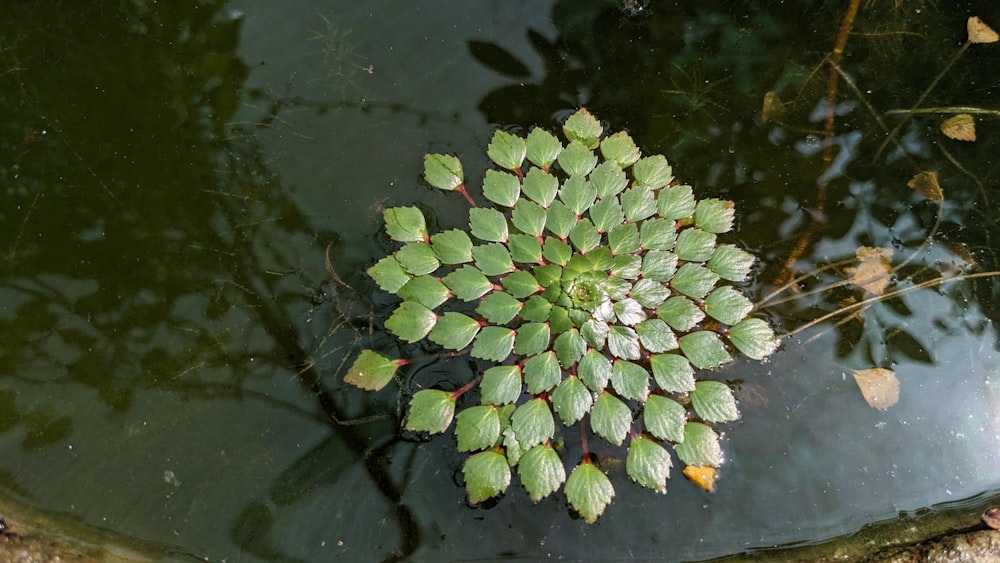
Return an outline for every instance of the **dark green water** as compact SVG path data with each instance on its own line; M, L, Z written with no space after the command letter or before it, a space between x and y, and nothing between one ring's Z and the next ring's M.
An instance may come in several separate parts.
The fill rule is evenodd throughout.
M796 267L801 271L853 256L858 245L893 247L897 262L919 252L898 277L900 288L957 271L997 271L997 115L977 113L978 141L968 144L942 137L937 125L950 114L920 114L900 130L901 146L874 158L885 133L858 93L891 129L902 118L883 112L909 108L963 44L970 14L1000 28L1000 10L989 2L862 2L841 66L859 90L839 82L833 169L821 156L828 65L846 2L659 2L638 10L603 1L511 2L8 2L0 19L0 198L0 500L184 554L216 561L547 558L691 560L825 540L907 512L1000 490L1000 372L996 336L996 286L990 278L932 287L865 310L863 321L821 325L790 338L768 363L736 362L713 376L736 384L743 420L725 427L725 462L716 494L707 495L675 474L666 496L649 493L612 468L616 499L596 526L572 517L559 493L534 506L518 485L490 510L467 507L452 436L424 441L398 434L397 388L366 394L341 383L343 371L362 346L395 347L378 328L391 306L363 271L392 247L380 232L382 206L417 203L440 228L462 226L466 202L420 184L421 156L427 152L457 152L476 187L486 166L485 145L495 127L551 127L584 104L616 130L626 128L647 154L663 153L700 195L733 199L741 216L732 238L762 256L750 295L763 296L811 220L819 181L829 180L826 208L816 237ZM1000 43L969 47L921 106L996 108ZM893 368L901 383L900 403L882 412L864 403L850 371L874 367ZM774 325L785 332L859 294L845 289L766 309ZM937 170L945 200L939 233L921 248L938 209L905 185L920 170ZM427 384L468 381L474 367L465 359L416 364L408 376ZM774 90L789 106L779 122L760 119L761 99ZM355 292L333 284L323 264L328 247L331 264Z

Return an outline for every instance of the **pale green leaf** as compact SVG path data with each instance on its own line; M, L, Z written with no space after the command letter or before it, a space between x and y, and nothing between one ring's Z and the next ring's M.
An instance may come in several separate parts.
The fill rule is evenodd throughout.
M572 256L572 249L566 242L554 237L550 236L545 239L543 246L543 257L554 264L565 265Z
M661 305L670 295L670 289L662 282L647 278L636 280L629 295L643 307L649 309L655 309Z
M428 274L436 270L440 264L430 245L422 242L411 242L402 246L394 255L399 264L409 273L416 276Z
M542 247L537 238L531 235L516 233L509 236L509 249L512 260L519 263L543 263L542 258Z
M678 332L686 332L701 322L704 318L704 313L697 305L687 298L680 296L676 296L668 299L658 308L658 316Z
M526 321L537 322L544 322L548 320L552 306L551 302L538 295L533 295L525 302L520 314L521 318Z
M500 212L494 209L477 207L470 210L469 214L470 220L470 231L472 235L484 241L501 243L508 240L509 233L507 221L506 217Z
M526 145L526 155L528 160L533 164L543 169L548 169L558 156L562 149L561 143L555 136L541 128L535 128L528 134Z
M622 193L620 200L626 220L633 222L638 222L654 215L658 209L657 199L653 191L648 187L644 185L640 185L629 189Z
M480 399L483 404L503 405L515 402L520 396L522 388L521 370L517 365L511 366L495 366L486 370L480 383Z
M613 307L617 318L622 325L633 326L647 319L646 315L641 304L635 300L630 298L626 298L614 303Z
M513 346L515 335L513 330L505 327L487 326L481 329L474 341L471 356L476 358L501 362L509 356Z
M410 401L410 408L405 425L406 429L412 431L421 431L433 434L443 432L450 424L454 415L455 407L455 398L450 392L434 389L424 389L414 394Z
M517 407L511 418L511 427L521 447L525 449L547 442L552 438L555 429L554 420L547 401L540 397L528 401Z
M561 239L566 239L577 223L578 219L576 212L569 208L563 203L559 201L552 202L547 211L546 228Z
M568 208L574 211L577 215L581 215L587 211L595 201L597 195L596 191L591 185L589 181L579 176L574 176L565 181L559 192L559 198Z
M732 230L735 214L735 206L733 202L713 198L699 201L696 207L694 215L694 222L695 226L705 231L713 233L724 233Z
M609 327L607 338L608 349L614 357L627 360L636 360L640 358L640 345L638 336L632 328L614 325Z
M522 198L516 204L511 214L511 220L514 226L523 233L535 236L541 236L544 232L547 215L546 210L536 203Z
M437 322L437 315L426 307L416 302L404 301L397 308L385 323L385 327L393 334L403 340L412 343L423 339L431 330Z
M591 348L578 363L577 370L577 374L585 385L592 391L596 393L601 392L606 388L612 374L612 364L604 354L597 350Z
M433 251L441 263L446 264L460 264L472 261L471 251L472 247L472 242L468 235L465 231L455 229L445 231L431 236L431 246Z
M591 185L599 198L609 198L619 193L627 187L628 183L628 178L623 169L613 162L603 162L592 171L589 177Z
M531 355L538 354L548 349L550 341L550 328L547 323L537 322L530 322L522 325L516 329L516 334L514 348L515 354L522 355Z
M401 266L394 256L386 256L368 269L367 272L382 290L394 294L409 281L411 277Z
M677 256L671 252L659 250L649 250L644 253L641 270L642 277L661 282L665 282L670 281L676 271L677 263Z
M636 184L648 187L654 191L665 186L673 179L672 169L664 156L660 155L656 155L640 159L633 166L633 173Z
M724 324L734 325L743 320L754 307L752 302L738 290L729 286L724 286L716 289L705 298L704 309L707 314Z
M692 365L700 369L714 369L730 360L730 356L721 340L716 333L705 330L685 334L678 339L680 348Z
M415 207L395 207L385 209L383 213L386 231L392 239L400 242L427 241L427 232L425 219L421 211Z
M560 334L555 340L553 347L560 363L564 369L569 369L576 364L583 356L587 349L587 345L584 339L578 330L574 328Z
M451 295L450 291L438 278L428 275L422 275L410 279L404 286L399 289L397 295L405 301L411 301L419 303L430 309L434 309L446 301Z
M464 301L471 301L477 299L493 289L493 285L483 273L473 266L466 265L461 267L442 278L442 282L460 299Z
M447 349L456 350L461 350L470 344L481 328L479 321L460 313L454 312L446 312L437 322L428 335L429 340Z
M365 390L377 391L385 387L393 378L398 369L406 361L388 358L372 350L366 349L361 352L344 377L344 381L349 384Z
M590 416L591 427L595 433L615 445L621 445L627 435L632 423L632 413L626 404L610 393L606 391L600 393L594 403Z
M487 153L491 160L502 168L509 170L516 170L520 168L526 154L526 140L501 130L497 130L489 144L487 149Z
M624 216L622 208L616 196L612 196L598 201L590 208L589 215L594 225L601 234L621 224L624 220Z
M660 439L678 443L684 440L684 429L686 422L686 410L680 403L663 396L654 394L649 396L643 408L643 418L646 429L653 435Z
M550 174L536 167L532 167L525 176L521 188L522 193L530 199L544 208L548 208L555 198L558 193L559 185L558 179Z
M431 186L448 191L452 191L463 185L464 181L464 175L461 163L458 158L452 155L438 154L427 154L424 158L424 169L425 179Z
M581 420L586 413L590 412L593 401L591 393L578 377L572 376L562 381L551 395L553 408L565 425L569 426Z
M549 351L529 358L524 362L523 367L524 381L530 394L537 395L553 388L560 382L561 376L561 371L556 356L553 352Z
M661 446L653 440L643 436L636 436L630 442L626 462L626 471L633 480L643 486L662 493L666 492L666 484L672 464L670 454Z
M702 266L692 262L688 262L679 268L671 280L670 284L673 289L689 297L696 299L702 299L715 285L720 277L710 270Z
M588 523L594 523L602 514L611 501L614 495L614 490L610 481L604 473L590 462L585 461L576 467L567 480L564 488L567 500L570 504L584 519Z
M667 352L678 348L678 343L675 334L663 320L659 319L648 319L635 326L642 347L648 352L657 353Z
M688 228L682 230L677 237L674 251L680 260L691 262L703 262L710 259L716 247L716 235L696 228Z
M663 188L658 194L658 208L659 214L662 218L671 220L691 218L695 210L695 199L691 186L685 185Z
M501 425L497 406L491 405L477 405L465 409L457 414L455 431L459 451L466 452L486 449L495 445L500 438Z
M777 349L779 342L770 326L765 321L755 318L747 318L729 328L727 335L730 341L740 352L755 360L761 360L768 356Z
M608 245L614 255L630 254L640 249L640 238L637 225L633 223L625 223L611 228L608 232Z
M707 263L707 267L723 279L736 282L743 281L747 276L756 259L753 255L746 252L733 245L724 244L718 246Z
M637 279L641 274L642 259L639 255L629 254L615 256L613 265L610 272L615 278L620 278L620 281ZM625 294L631 291L631 287L625 287Z
M696 422L689 422L685 424L683 441L675 446L675 450L678 456L686 465L718 467L722 462L722 453L718 434L707 425Z
M685 357L678 354L655 354L650 357L650 363L654 378L660 388L667 392L689 392L695 389L694 373L690 363Z
M518 299L522 299L544 289L535 278L532 274L524 270L519 270L502 278L500 283L511 295Z
M602 140L600 146L601 153L607 161L613 161L622 168L625 168L632 165L640 158L641 154L631 137L626 132L621 131L607 137Z
M533 501L537 502L559 489L566 479L565 470L559 455L550 444L540 444L533 447L523 454L518 462L518 473L523 485Z
M483 194L487 199L496 204L506 207L513 207L520 196L520 182L515 175L491 169L486 171L483 184Z
M521 302L507 293L499 291L494 291L484 298L476 309L476 312L492 324L500 325L504 325L511 321L520 311L523 306Z
M505 245L498 243L493 243L489 244L474 246L472 252L475 262L476 267L485 275L490 276L496 276L508 273L514 271L515 269L511 256Z
M473 504L478 504L490 498L497 496L505 491L509 485L511 477L510 467L505 456L497 451L489 450L470 456L463 466L463 471L469 502Z
M640 229L641 245L645 250L670 250L674 248L676 237L675 221L664 219L650 219L643 222Z
M709 422L729 422L737 420L739 416L732 390L725 384L715 381L705 380L696 383L696 389L690 395L693 407L700 418Z
M590 318L582 326L580 330L581 334L589 345L597 349L603 349L609 329L609 325L605 322L595 318Z
M577 141L590 148L596 148L603 132L603 127L597 119L585 108L581 108L567 119L563 126L563 131L566 137L571 141Z
M628 399L633 399L640 402L644 401L649 393L649 374L646 369L639 365L631 362L620 360L614 360L611 382L613 388L618 395Z

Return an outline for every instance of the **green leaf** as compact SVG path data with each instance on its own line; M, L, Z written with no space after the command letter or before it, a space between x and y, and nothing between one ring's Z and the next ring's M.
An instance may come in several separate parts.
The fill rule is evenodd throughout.
M615 280L614 284L621 284L622 294L616 298L624 298L631 290L631 285L626 281L638 278L641 274L641 267L642 261L641 256L630 254L615 256L613 265L610 272Z
M660 250L647 250L643 256L641 271L641 275L645 278L661 282L666 282L671 280L676 271L677 257L674 253Z
M621 445L625 438L632 424L632 413L626 404L610 393L602 391L595 401L590 417L591 426L594 432L608 441L615 445Z
M716 235L696 228L688 228L681 231L677 237L676 244L674 251L680 260L692 262L700 262L707 261L712 255L715 249L716 241Z
M510 254L505 245L498 243L492 243L485 245L480 245L473 247L472 252L476 265L484 275L491 276L496 276L512 272L515 268Z
M729 286L724 286L716 289L705 298L704 307L706 313L723 324L734 325L744 319L754 306L752 302L739 291Z
M752 255L732 245L726 244L717 247L712 256L707 263L707 267L721 278L729 281L738 282L744 280L747 276L756 258Z
M595 190L591 185L589 181L580 176L574 176L565 181L559 192L559 196L562 202L570 209L574 211L577 215L581 215L589 209L596 199L597 194Z
M487 360L491 360L497 362L502 362L509 356L513 346L515 336L515 332L511 329L505 327L489 326L481 328L474 342L471 352L471 357Z
M694 214L694 222L695 226L705 231L712 233L724 233L730 231L733 226L735 214L735 206L733 202L713 198L698 201Z
M523 365L524 381L530 394L537 395L553 388L561 381L561 371L556 356L553 352L550 351L530 357Z
M475 267L466 265L450 273L441 280L458 298L464 301L471 301L477 299L488 292L493 289L493 285L485 275Z
M688 218L692 216L695 210L695 200L691 186L684 185L665 188L658 193L658 205L659 215L665 219L671 220Z
M505 132L501 130L497 130L489 144L487 149L487 153L491 160L502 168L509 170L519 170L526 154L526 143L524 139Z
M693 407L700 418L709 422L730 422L739 419L739 413L736 406L735 399L730 388L721 382L705 380L696 383L696 389L690 395Z
M698 306L688 299L680 296L676 296L668 299L658 308L658 316L678 332L686 332L694 327L704 319L704 313Z
M513 207L520 196L520 182L516 176L508 173L491 169L486 171L483 186L483 194L487 199L496 204L506 207Z
M460 264L470 262L472 259L471 251L472 247L472 242L468 235L465 231L455 229L445 231L431 236L431 248L441 263L446 264Z
M633 166L633 173L636 184L645 186L653 190L656 190L665 186L673 179L672 169L665 157L660 154L640 159Z
M511 220L515 227L523 233L529 234L535 236L541 236L544 231L547 214L545 209L536 203L525 199L520 199L515 206L511 214Z
M460 350L469 345L482 327L479 322L463 314L455 312L447 312L438 319L437 323L427 336L429 340L447 349Z
M633 223L625 223L612 228L608 232L608 245L614 255L630 254L636 251L640 248L640 237L638 231L638 227Z
M564 488L567 500L570 504L584 519L588 523L592 524L599 518L610 503L614 495L614 489L606 475L599 469L591 463L585 461L576 467L567 480Z
M532 322L523 324L516 330L516 334L514 346L514 353L520 355L531 355L538 354L548 349L550 341L550 329L547 323Z
M654 394L649 396L643 408L644 425L650 433L660 439L678 443L684 440L684 429L686 422L686 409L677 402L666 397Z
M509 244L510 256L514 262L523 263L543 263L542 258L542 249L541 244L535 236L517 233L509 236Z
M626 188L628 184L628 178L623 169L613 162L604 162L594 168L589 177L590 182L598 197L603 199L611 197L617 194Z
M624 213L627 220L633 222L638 222L650 217L656 213L658 208L656 196L652 190L645 186L636 186L625 191L620 198Z
M576 364L583 356L587 349L586 342L577 329L574 328L560 334L556 339L553 345L553 349L558 357L560 363L564 369L569 369Z
M437 315L426 307L415 302L403 301L385 323L385 327L393 334L403 340L412 343L423 339L431 330L437 322Z
M481 301L480 305L476 308L476 312L483 317L490 323L498 325L504 325L511 321L520 311L522 307L522 303L507 293L498 291L494 291Z
M666 484L672 464L670 454L661 446L653 440L643 436L637 436L631 440L626 460L626 471L631 478L641 485L661 493L666 493Z
M685 465L718 467L722 462L722 454L718 434L707 425L696 422L689 422L685 424L683 441L675 446L675 450L678 456Z
M386 231L392 239L401 242L415 242L428 240L425 219L421 211L415 207L395 207L385 209L383 213Z
M594 225L587 219L581 219L573 228L569 234L569 239L580 252L585 254L597 247L601 242L601 236Z
M621 224L624 220L624 216L622 208L616 196L612 196L598 201L590 208L589 215L599 233L603 233Z
M456 416L456 426L455 430L459 452L466 452L486 449L495 445L500 438L501 425L497 406L492 405L477 405L465 409Z
M565 470L559 455L550 444L540 444L533 447L523 454L518 463L518 471L522 484L534 502L537 502L559 489L566 479Z
M712 369L721 365L730 360L730 356L716 333L706 330L702 330L684 335L678 339L680 348L692 365L700 369Z
M674 248L676 237L675 221L664 219L650 219L643 222L640 230L641 246L647 250L670 250Z
M405 425L406 429L412 431L421 431L433 434L443 432L450 424L454 415L456 401L452 393L435 389L424 389L414 394L410 402L410 408Z
M508 226L506 217L500 212L494 209L477 207L470 210L469 214L470 220L470 232L476 237L484 241L501 243L507 241L509 236Z
M552 305L549 301L538 295L534 295L525 302L521 312L521 318L526 321L539 322L543 322L548 321Z
M572 255L572 248L565 242L559 239L550 236L545 239L543 247L543 257L547 260L555 264L564 265L568 262Z
M562 266L555 264L549 264L541 266L535 266L532 271L535 279L537 280L537 284L545 288L549 287L560 282L564 273Z
M428 274L436 270L440 264L430 245L422 242L411 242L402 246L394 255L399 264L409 273L416 276Z
M540 397L528 401L518 407L511 418L511 427L521 447L526 449L545 442L551 439L554 433L554 420L547 401Z
M463 471L469 502L473 504L478 504L490 498L497 496L505 491L509 485L511 477L510 467L505 456L497 451L489 450L470 456L466 461L463 467Z
M408 282L411 277L401 266L394 256L386 256L368 269L367 272L381 289L386 292L395 294L400 288Z
M495 366L486 370L480 383L480 401L485 404L502 405L515 402L520 396L522 388L521 369L517 365L512 366Z
M654 378L660 388L667 392L683 393L693 391L695 387L694 374L691 364L684 356L677 354L655 354L650 357L650 363Z
M543 169L548 169L558 156L562 149L561 143L555 136L541 128L535 128L528 134L526 145L526 154L529 161L533 164Z
M633 326L647 319L646 314L641 305L635 299L627 298L614 303L613 308L619 322L624 325Z
M458 158L452 155L438 154L427 154L424 158L424 169L425 179L431 186L448 191L452 191L463 185L464 181L464 176L461 163Z
M645 308L650 309L654 309L660 306L670 295L670 289L662 282L647 278L643 278L636 281L633 285L630 293L631 297Z
M732 326L727 332L730 342L741 352L752 359L761 360L768 356L777 349L779 342L770 326L763 320L755 318L747 318Z
M612 374L612 364L604 354L597 350L591 348L578 363L577 370L577 374L585 385L592 391L596 393L602 392L607 386Z
M361 352L344 377L344 381L349 384L365 390L377 391L385 387L393 378L399 367L405 363L403 360L396 360L388 358L372 350L366 349Z
M559 155L557 159L562 170L569 176L585 176L593 170L599 158L586 146L578 141L572 141Z
M558 306L553 306L550 313L550 321L549 321L553 334L561 334L561 333L571 329L575 326L574 322L570 319L567 311L564 307Z
M640 358L640 346L637 334L632 328L614 325L609 327L607 339L608 349L614 357L627 360L636 360Z
M549 207L547 211L546 226L550 232L556 235L561 239L567 238L573 228L577 223L578 219L576 212L569 208L563 203L559 201L554 201Z
M605 160L615 162L620 168L625 168L635 163L640 157L641 153L628 133L621 131L607 137L601 141L600 148Z
M635 400L641 402L645 400L649 393L649 374L643 367L627 361L617 360L613 364L613 368L611 381L613 389L622 397Z
M559 183L557 178L538 168L532 167L525 176L521 188L522 193L536 203L540 205L544 208L548 208L555 198L558 192L559 187Z
M603 127L597 119L583 107L567 119L563 126L563 131L566 137L571 141L577 141L590 148L596 148L603 132Z
M599 319L591 318L586 321L581 327L580 332L587 343L591 346L598 349L603 349L609 329L609 325L605 322Z
M434 309L446 301L451 295L450 291L438 278L427 275L422 275L410 279L404 286L399 289L397 295L405 301L411 301L419 303L430 309Z
M661 353L676 349L678 345L675 335L668 325L663 320L657 319L648 319L636 325L635 328L642 346L646 351L654 353Z
M715 285L720 277L710 270L702 266L692 262L688 262L679 268L672 278L670 282L671 287L676 291L695 299L702 299Z
M503 287L515 298L522 299L544 289L535 278L532 274L524 270L518 270L502 278L500 282Z
M590 411L593 401L591 393L578 377L572 376L563 380L551 395L553 408L566 426L572 425L582 419L585 414Z

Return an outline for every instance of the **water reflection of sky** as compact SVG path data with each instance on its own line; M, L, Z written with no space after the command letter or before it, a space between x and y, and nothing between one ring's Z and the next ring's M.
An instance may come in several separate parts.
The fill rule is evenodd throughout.
M365 340L392 348L384 335L367 336L367 325L326 333L339 320L333 304L364 317L369 303L325 280L324 250L347 283L370 290L362 270L389 247L379 233L379 206L417 203L440 229L462 225L466 207L460 198L430 192L418 182L423 152L459 152L475 186L485 166L484 148L494 125L548 125L585 99L613 129L628 128L648 152L664 152L701 194L734 198L742 215L735 239L765 256L751 291L762 295L799 234L810 224L816 182L832 183L824 233L799 265L804 269L851 256L860 245L892 245L899 260L916 248L933 220L933 207L904 186L914 172L908 159L941 171L946 197L943 233L899 279L964 267L945 242L962 242L990 260L989 230L968 219L979 193L934 150L940 141L914 122L900 139L909 156L890 152L885 165L869 166L872 126L856 100L840 102L833 165L822 172L823 139L814 132L826 115L821 89L807 89L784 125L755 122L763 90L806 73L781 61L818 64L782 26L802 19L794 10L727 15L728 5L627 17L611 3L378 3L304 3L230 2L217 13L219 29L238 30L235 71L218 41L189 45L197 57L177 60L168 40L146 35L171 26L168 12L129 27L134 36L108 36L105 41L144 45L146 57L169 70L230 67L232 100L216 75L160 100L161 83L81 112L74 99L50 98L60 82L50 71L19 75L39 83L3 82L3 96L27 95L32 113L16 119L18 170L3 169L9 188L5 233L14 241L0 294L0 316L7 334L0 378L0 497L215 559L267 560L378 559L402 552L415 558L704 558L784 543L818 541L903 512L976 495L998 487L998 380L993 306L983 286L945 284L867 309L864 324L822 325L793 337L766 364L738 361L713 376L735 383L744 420L724 427L726 459L716 495L706 495L675 473L664 496L631 484L606 448L617 498L595 527L570 517L560 493L535 505L516 484L494 508L470 509L464 501L453 438L397 441L393 389L370 395L345 388L336 373ZM851 371L876 366L894 369L901 383L900 402L884 412L863 401ZM465 360L417 363L408 376L419 382L462 381L472 370ZM835 305L821 299L768 311L784 330ZM178 8L178 41L199 37L194 9ZM470 54L469 41L495 45L529 70L528 76L494 50ZM106 75L96 71L62 79L77 90ZM852 54L884 65L861 39L851 38ZM393 415L349 427L330 423L330 411L348 420ZM21 142L32 128L47 126L45 142ZM29 57L23 43L3 43L7 56ZM65 46L86 44L64 21ZM807 39L818 54L831 40L822 33ZM384 298L374 294L376 313L387 311ZM837 10L824 8L822 20L836 21ZM208 106L184 105L203 93ZM311 390L302 373L321 376ZM973 168L988 181L991 167Z

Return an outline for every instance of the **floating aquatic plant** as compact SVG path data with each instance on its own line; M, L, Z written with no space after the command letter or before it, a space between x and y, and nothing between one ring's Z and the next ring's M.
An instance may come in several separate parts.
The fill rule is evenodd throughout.
M431 154L424 157L425 180L433 187L461 193L472 205L468 227L429 234L423 213L417 207L397 207L384 210L385 232L402 246L367 270L378 286L402 300L385 323L386 330L407 343L428 340L439 347L495 364L459 390L422 389L412 395L404 427L433 434L444 432L454 420L458 450L471 453L462 468L469 499L475 504L506 492L514 471L535 502L563 488L569 504L590 523L600 516L615 494L610 481L586 451L569 474L556 444L557 417L564 427L586 423L595 434L617 446L627 442L626 473L641 485L663 493L672 465L671 449L685 466L685 474L710 489L712 470L723 462L718 434L711 426L740 417L730 388L722 382L697 379L697 370L711 370L728 362L734 349L756 360L770 355L778 344L766 321L747 316L754 304L733 284L747 278L755 256L717 237L733 228L734 203L718 199L696 199L691 186L677 183L665 156L643 156L625 131L605 136L600 122L584 108L570 117L562 127L567 143L538 127L524 138L497 130L488 146L488 155L498 168L486 171L481 193L492 205L478 208L466 190L462 163L453 155ZM407 362L364 349L347 374L344 381L368 390L382 389ZM455 414L457 398L476 387L480 403Z

